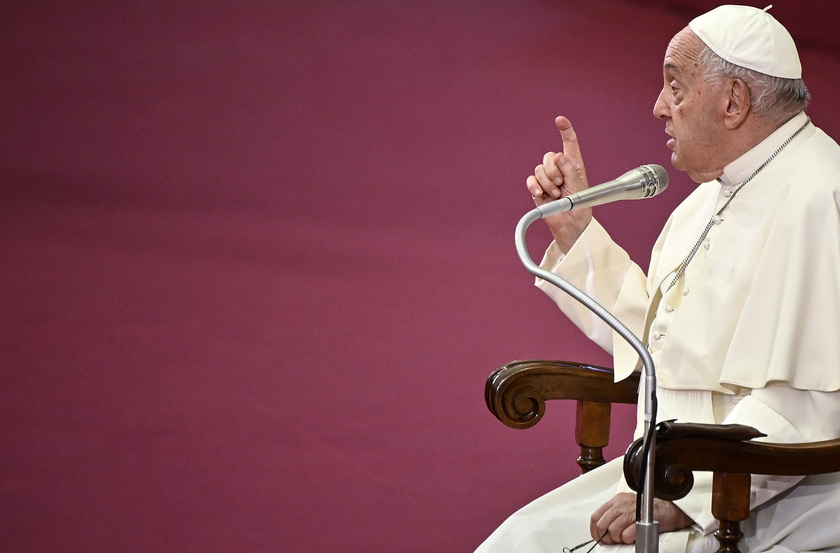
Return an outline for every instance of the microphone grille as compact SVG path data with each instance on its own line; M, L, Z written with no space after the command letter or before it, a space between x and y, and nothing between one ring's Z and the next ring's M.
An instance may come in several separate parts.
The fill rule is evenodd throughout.
M639 167L645 174L645 190L643 196L645 198L652 197L660 193L666 189L669 183L669 177L667 172L662 166L655 164L649 164Z

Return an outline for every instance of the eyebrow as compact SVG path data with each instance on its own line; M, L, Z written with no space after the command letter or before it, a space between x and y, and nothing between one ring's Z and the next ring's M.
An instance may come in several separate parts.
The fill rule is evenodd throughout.
M679 66L672 62L666 62L664 63L664 67L665 69L669 69L672 71L676 73L680 73L681 72L681 68Z

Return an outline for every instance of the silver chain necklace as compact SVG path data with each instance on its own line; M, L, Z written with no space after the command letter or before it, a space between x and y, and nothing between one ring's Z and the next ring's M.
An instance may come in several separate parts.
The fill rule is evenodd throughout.
M734 199L739 191L748 183L758 175L764 168L810 124L810 118L808 118L804 125L801 127L792 135L760 166L745 180L735 189L726 202L710 220L691 250L678 269L674 278L668 287L666 293L675 285L684 274L687 267L694 257L713 226Z

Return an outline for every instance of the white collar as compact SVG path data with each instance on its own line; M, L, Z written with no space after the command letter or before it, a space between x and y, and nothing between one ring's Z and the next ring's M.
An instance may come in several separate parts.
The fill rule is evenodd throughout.
M738 186L751 175L787 140L800 128L807 122L807 116L803 111L792 118L760 143L737 159L726 166L723 173L717 180L725 187Z

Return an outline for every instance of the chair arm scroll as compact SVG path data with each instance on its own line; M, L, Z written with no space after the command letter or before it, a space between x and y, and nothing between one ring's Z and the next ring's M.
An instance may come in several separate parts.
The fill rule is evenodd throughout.
M840 471L840 439L808 443L786 444L750 441L766 435L751 427L740 425L703 425L668 422L657 426L654 491L657 497L668 500L683 498L693 486L693 471L707 471L719 474L766 474L791 476L830 473ZM625 456L625 477L631 488L636 489L641 463L642 439L630 446Z
M567 399L605 403L637 403L638 374L615 384L612 369L570 362L546 360L522 360L509 363L492 372L485 383L485 399L489 410L502 422L510 427L520 429L529 428L538 423L545 411L545 400Z
M490 411L507 426L518 429L530 428L542 419L546 400L569 399L577 400L575 423L575 439L580 448L580 455L576 461L582 472L587 472L604 464L603 448L609 443L611 403L636 404L639 376L635 374L621 382L615 383L612 369L561 361L528 360L513 362L499 368L488 377L485 388L485 400Z

